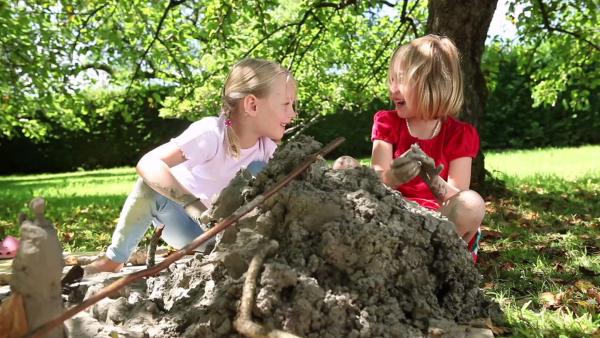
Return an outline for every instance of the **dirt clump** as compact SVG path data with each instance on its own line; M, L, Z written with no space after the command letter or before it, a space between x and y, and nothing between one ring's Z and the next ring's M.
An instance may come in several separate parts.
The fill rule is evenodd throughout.
M367 167L333 171L324 160L317 160L308 170L220 235L215 249L208 255L198 254L185 264L172 266L169 271L148 280L146 292L117 298L112 304L100 303L89 311L101 321L152 337L220 337L239 336L233 324L238 312L246 272L255 253L274 239L279 248L264 260L257 279L252 319L267 328L281 330L305 337L426 337L433 322L461 323L499 313L497 305L485 297L479 287L480 277L463 242L454 231L454 225L440 216L402 198L400 194L382 185L373 170ZM216 222L264 191L302 162L305 157L321 148L321 144L307 137L282 145L266 168L254 179L245 171L240 172L220 197L211 210L211 219Z

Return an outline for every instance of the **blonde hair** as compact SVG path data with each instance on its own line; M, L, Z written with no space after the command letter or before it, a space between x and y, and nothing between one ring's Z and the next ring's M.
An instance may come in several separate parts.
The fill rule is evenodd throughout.
M388 72L390 92L393 76L408 89L405 98L418 117L426 119L444 118L448 116L458 116L463 103L463 77L461 69L458 49L449 38L432 34L416 39L409 43L401 46L395 50L392 56Z
M225 82L222 92L222 103L221 114L226 115L228 119L231 114L238 113L238 109L242 100L249 95L253 95L259 98L267 96L270 92L272 83L277 76L283 74L287 76L286 81L295 81L290 71L284 68L279 64L268 60L253 58L247 58L234 65ZM226 130L229 154L238 159L240 152L239 140L231 125L227 123L227 130Z

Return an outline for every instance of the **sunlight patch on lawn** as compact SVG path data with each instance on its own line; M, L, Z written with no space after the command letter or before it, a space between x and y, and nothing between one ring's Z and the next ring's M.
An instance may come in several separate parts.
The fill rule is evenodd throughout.
M587 146L568 148L556 148L494 152L485 152L485 168L494 174L498 172L508 176L519 177L525 177L539 175L546 176L558 176L567 180L574 180L586 176L600 176L600 145Z

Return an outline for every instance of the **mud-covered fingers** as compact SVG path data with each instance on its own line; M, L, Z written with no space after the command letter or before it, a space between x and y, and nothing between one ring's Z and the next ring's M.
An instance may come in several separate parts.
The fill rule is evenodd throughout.
M409 161L407 162L403 162L402 165L397 165L391 168L393 179L394 177L395 184L401 184L407 182L411 180L419 174L421 170L421 163L418 161Z
M412 158L408 156L403 156L405 157L399 157L393 160L391 163L390 167L393 168L398 168L411 164L412 162L416 162Z
M201 224L201 221L202 215L207 209L202 203L199 199L196 200L191 202L183 207L187 215L199 224Z

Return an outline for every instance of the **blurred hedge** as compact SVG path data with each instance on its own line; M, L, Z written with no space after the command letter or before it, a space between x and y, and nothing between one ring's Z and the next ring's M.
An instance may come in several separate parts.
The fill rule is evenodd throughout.
M57 172L134 165L145 152L179 134L189 125L190 121L159 118L160 100L169 93L169 88L140 89L121 104L114 103L124 101L110 93L104 92L89 96L88 108L92 113L83 116L87 130L71 130L54 123L46 142L36 143L22 135L9 139L0 139L0 175L18 173ZM533 107L530 78L520 72L517 54L490 49L484 62L484 66L490 91L480 130L483 150L518 149L553 146L572 146L600 143L600 100L597 92L589 92L584 101L590 103L585 106L577 106L570 103L568 98L561 98L554 107ZM350 155L356 157L369 157L371 150L370 134L373 115L377 110L390 108L389 102L373 99L362 111L340 111L336 114L323 116L313 125L304 131L324 144L339 136L344 136L347 140L328 157L332 158L342 155Z
M572 146L600 143L600 98L598 92L589 90L599 84L590 83L584 88L567 87L566 93L559 96L555 106L542 106L534 107L531 90L532 84L528 72L532 72L538 65L532 64L525 65L530 69L525 69L516 48L488 48L486 52L483 67L488 85L489 93L482 125L480 130L483 149L524 149L528 148ZM587 96L574 101L572 93L582 93ZM588 69L589 72L597 72L597 69Z
M88 130L70 130L50 121L52 127L45 142L36 142L22 135L9 139L0 139L0 175L21 173L58 172L134 165L144 153L183 131L190 122L181 120L159 118L158 111L160 107L152 100L148 98L166 94L164 88L130 94L131 98L123 104L110 105L113 109L106 109L106 100L117 101L111 94L93 98L88 103L93 113L82 116Z

